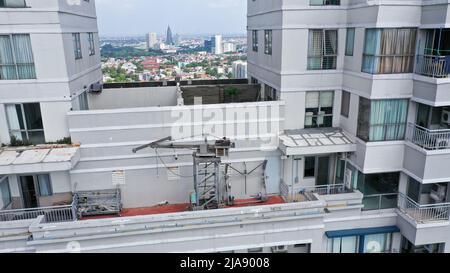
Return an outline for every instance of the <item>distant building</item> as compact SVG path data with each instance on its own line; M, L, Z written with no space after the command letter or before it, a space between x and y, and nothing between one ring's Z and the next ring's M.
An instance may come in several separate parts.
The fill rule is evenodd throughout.
M226 42L224 43L223 44L223 53L236 52L236 45L234 43Z
M247 63L248 62L239 60L232 63L232 73L234 78L239 79L243 79L247 78Z
M175 34L174 39L174 45L178 46L180 43L180 35L179 34Z
M207 52L212 52L212 41L210 40L205 40L204 43L204 47Z
M147 36L146 40L147 44L147 49L155 49L158 42L157 39L157 34L155 33L148 33Z
M173 45L175 44L173 38L172 34L172 30L171 30L170 26L168 26L166 34L166 44L169 45Z
M222 36L223 35L215 35L215 36L211 38L212 49L211 52L215 54L221 54L223 53Z

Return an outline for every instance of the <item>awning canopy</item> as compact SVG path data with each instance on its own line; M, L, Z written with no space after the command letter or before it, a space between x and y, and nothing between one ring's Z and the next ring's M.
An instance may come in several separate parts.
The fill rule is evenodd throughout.
M66 171L72 169L78 162L80 157L79 152L79 148L70 146L64 147L54 147L43 145L45 146L14 148L6 148L0 151L0 175L34 173L45 172Z
M325 232L325 235L329 238L336 238L349 237L366 235L381 234L385 234L396 233L400 232L400 229L396 226L388 226L384 227L371 228L357 229L343 230L335 231L331 231Z
M329 154L333 153L356 152L356 144L352 142L348 136L339 128L318 128L316 129L295 130L289 131L285 131L285 133L279 137L280 139L280 149L287 155L308 155Z

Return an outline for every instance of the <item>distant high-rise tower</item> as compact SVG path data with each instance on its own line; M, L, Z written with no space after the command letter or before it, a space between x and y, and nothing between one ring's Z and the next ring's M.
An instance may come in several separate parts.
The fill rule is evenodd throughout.
M215 35L215 36L211 38L212 49L212 53L215 54L222 54L223 52L222 35Z
M153 49L155 48L158 41L157 40L157 34L155 33L148 33L147 36L147 49Z
M166 38L166 44L169 45L174 45L174 39L173 41L172 31L170 27L171 26L168 26Z

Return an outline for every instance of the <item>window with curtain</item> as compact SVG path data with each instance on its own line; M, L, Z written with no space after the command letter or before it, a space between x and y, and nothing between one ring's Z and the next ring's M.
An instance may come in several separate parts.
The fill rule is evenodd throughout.
M89 48L90 56L96 55L95 54L95 46L94 33L88 33L88 38Z
M347 28L346 39L346 48L345 55L348 56L353 56L354 52L355 33L355 28Z
M254 52L258 52L258 31L256 30L252 30L252 49Z
M39 103L30 103L26 104L12 104L6 105L7 121L8 121L10 136L16 140L21 141L25 144L41 144L45 143L44 131L40 107Z
M306 92L305 123L305 128L330 127L332 127L333 123L333 113L334 91L323 91L321 92Z
M364 253L385 253L390 251L391 249L392 234L376 234L372 235L366 235L364 239Z
M5 177L0 177L0 209L4 209L10 205L12 201L11 193L10 190L9 181L7 176L3 176Z
M333 238L328 240L328 252L331 253L358 253L359 245L359 236L348 236L350 237Z
M34 60L31 44L30 36L27 34L14 34L12 35L0 35L0 80L32 79L36 79Z
M408 73L413 73L417 30L410 28L387 28L385 29L367 29L366 32L363 58L362 71L366 73L375 74Z
M43 197L52 196L53 194L52 186L49 174L40 174L36 176L37 178L37 182L39 191L39 195Z
M407 123L408 103L408 99L377 100L369 100L361 97L360 100L357 136L362 140L371 142L378 141L385 141L404 140L405 136Z
M77 60L82 58L82 54L81 43L80 33L74 33L72 34L73 40L74 49L75 59Z
M346 91L342 91L341 108L341 115L347 118L349 117L350 105L351 94L350 93Z
M22 8L26 7L26 5L25 0L0 0L0 7L13 8Z
M337 56L338 34L337 30L315 29L309 31L308 59L307 70L319 70L336 69L337 60Z
M265 30L265 54L270 55L272 55L272 30Z

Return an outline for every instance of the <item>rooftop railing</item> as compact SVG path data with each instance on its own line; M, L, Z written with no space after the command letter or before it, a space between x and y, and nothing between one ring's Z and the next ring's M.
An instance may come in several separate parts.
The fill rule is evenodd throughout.
M446 78L450 76L450 56L426 55L418 55L416 63L416 74L418 74L430 77L439 78Z
M400 193L398 200L398 209L418 223L426 223L440 221L449 221L450 203L435 204L427 205L421 205L416 202L407 196Z
M0 211L0 222L14 221L18 221L34 219L42 215L45 217L43 221L49 223L64 222L77 221L77 207L76 203L78 199L74 197L73 202L69 205L61 206L45 207L25 209L10 210L6 210Z
M302 192L311 193L315 193L321 195L332 195L352 192L352 191L346 188L345 184L332 184L328 185L321 185L317 186L305 187L300 191Z
M450 129L438 130L432 130L410 123L408 125L408 129L406 139L411 142L427 150L431 150L450 149Z

